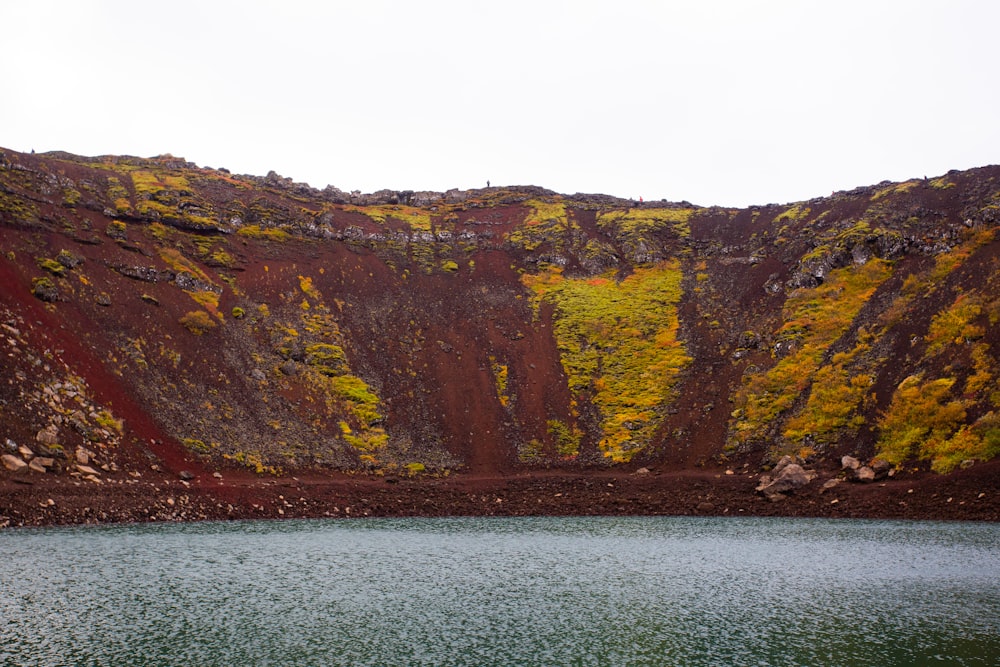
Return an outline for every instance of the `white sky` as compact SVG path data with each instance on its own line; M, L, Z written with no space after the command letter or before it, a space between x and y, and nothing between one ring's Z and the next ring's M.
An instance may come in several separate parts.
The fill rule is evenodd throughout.
M263 176L270 170L322 189L329 183L345 190L474 188L486 185L538 185L564 193L587 192L731 206L797 201L887 179L900 180L1000 162L1000 2L985 0L791 2L778 0L592 1L502 0L202 1L1 0L0 5L0 146L21 151L64 150L83 155L126 154L146 157L168 152L202 165Z

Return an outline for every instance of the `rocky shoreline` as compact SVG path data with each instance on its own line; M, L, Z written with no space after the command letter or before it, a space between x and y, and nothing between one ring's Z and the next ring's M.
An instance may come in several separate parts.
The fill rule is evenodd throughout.
M56 476L23 471L0 478L0 527L120 523L309 518L578 515L783 516L864 519L961 520L1000 521L1000 465L988 462L945 476L913 468L871 483L851 483L843 470L813 469L809 482L783 492L780 498L760 491L761 473L721 468L674 471L544 471L498 478L458 474L442 477L370 476L308 473L294 476L256 476L237 469L185 475L154 471L139 477L111 472L95 483L90 475Z

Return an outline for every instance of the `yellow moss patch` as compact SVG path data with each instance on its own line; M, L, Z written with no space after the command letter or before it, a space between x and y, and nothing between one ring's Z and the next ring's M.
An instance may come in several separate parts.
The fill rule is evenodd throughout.
M499 363L493 356L489 357L494 379L494 384L498 399L503 407L508 407L510 402L510 397L508 394L508 365Z
M751 375L735 395L730 444L740 445L763 437L775 419L793 405L802 393L817 385L817 374L827 349L846 332L862 307L876 290L891 274L891 266L883 260L873 260L860 267L847 267L832 271L825 282L818 287L795 290L787 299L784 310L785 323L777 332L782 344L793 350L769 370ZM789 437L797 440L809 432L819 433L838 424L845 417L845 405L864 395L863 380L849 377L844 369L835 367L825 372L826 379L840 383L839 389L823 387L819 392L830 391L828 398L837 398L837 404L828 412L814 403L814 409L807 408L801 420L789 424Z
M271 227L263 228L257 225L249 225L241 227L236 233L239 235L250 238L280 242L285 242L291 239L291 235L283 229Z
M951 394L956 379L948 377L925 381L919 374L908 377L898 386L888 409L878 423L879 430L878 451L881 457L897 465L915 456L931 460L933 469L944 472L951 469L963 459L989 454L974 432L964 425L967 403Z
M935 354L942 351L945 347L954 344L961 345L981 338L985 333L985 328L972 322L982 314L983 309L981 299L976 295L960 294L949 308L935 315L931 322L927 335L925 339L928 345L928 354Z
M393 205L359 206L349 205L344 207L345 211L357 212L365 215L378 224L384 224L388 218L393 218L408 224L412 231L420 231L427 232L431 230L431 214L427 209L403 205Z
M690 218L698 210L693 208L637 208L624 211L612 211L599 214L597 218L598 226L613 234L618 235L622 234L641 237L645 237L651 233L670 227L679 237L687 237L691 234L689 222Z
M322 298L320 292L313 286L312 278L299 275L298 278L301 291L311 298L318 300Z
M558 201L551 202L534 199L526 202L525 205L530 209L524 224L531 225L535 225L550 221L565 221L567 217L565 203Z
M190 311L180 318L179 322L192 333L196 335L204 335L218 326L209 313L200 310L198 311Z
M600 446L604 454L616 462L627 461L648 445L672 396L671 391L681 370L691 361L677 337L678 321L676 306L681 294L681 270L674 260L649 268L641 268L620 282L607 275L607 282L595 282L590 279L565 279L557 268L538 275L523 275L524 282L534 293L535 305L545 300L554 306L553 329L570 389L579 399L588 396L601 413L603 436Z

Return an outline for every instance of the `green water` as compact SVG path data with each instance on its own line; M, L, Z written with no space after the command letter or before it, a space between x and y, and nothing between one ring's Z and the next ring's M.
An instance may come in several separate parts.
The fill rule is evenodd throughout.
M660 517L654 518L483 518L256 522L0 531L0 665L566 665L623 666L666 665L996 665L1000 654L1000 526L992 524Z

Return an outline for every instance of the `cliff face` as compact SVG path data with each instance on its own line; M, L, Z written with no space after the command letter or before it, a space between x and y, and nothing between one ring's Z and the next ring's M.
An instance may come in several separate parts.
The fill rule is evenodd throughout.
M243 464L259 472L323 468L414 474L458 470L489 474L552 466L656 465L683 468L719 459L765 465L788 453L804 460L881 457L895 466L925 460L941 473L1000 453L1000 333L1000 268L996 232L1000 214L1000 166L869 187L804 202L738 210L555 193L532 186L429 193L348 194L332 188L320 191L275 175L251 177L198 167L179 159L29 155L0 152L0 322L3 326L0 395L0 441L11 458L27 445L51 473L68 470L77 451L110 470L142 466Z

